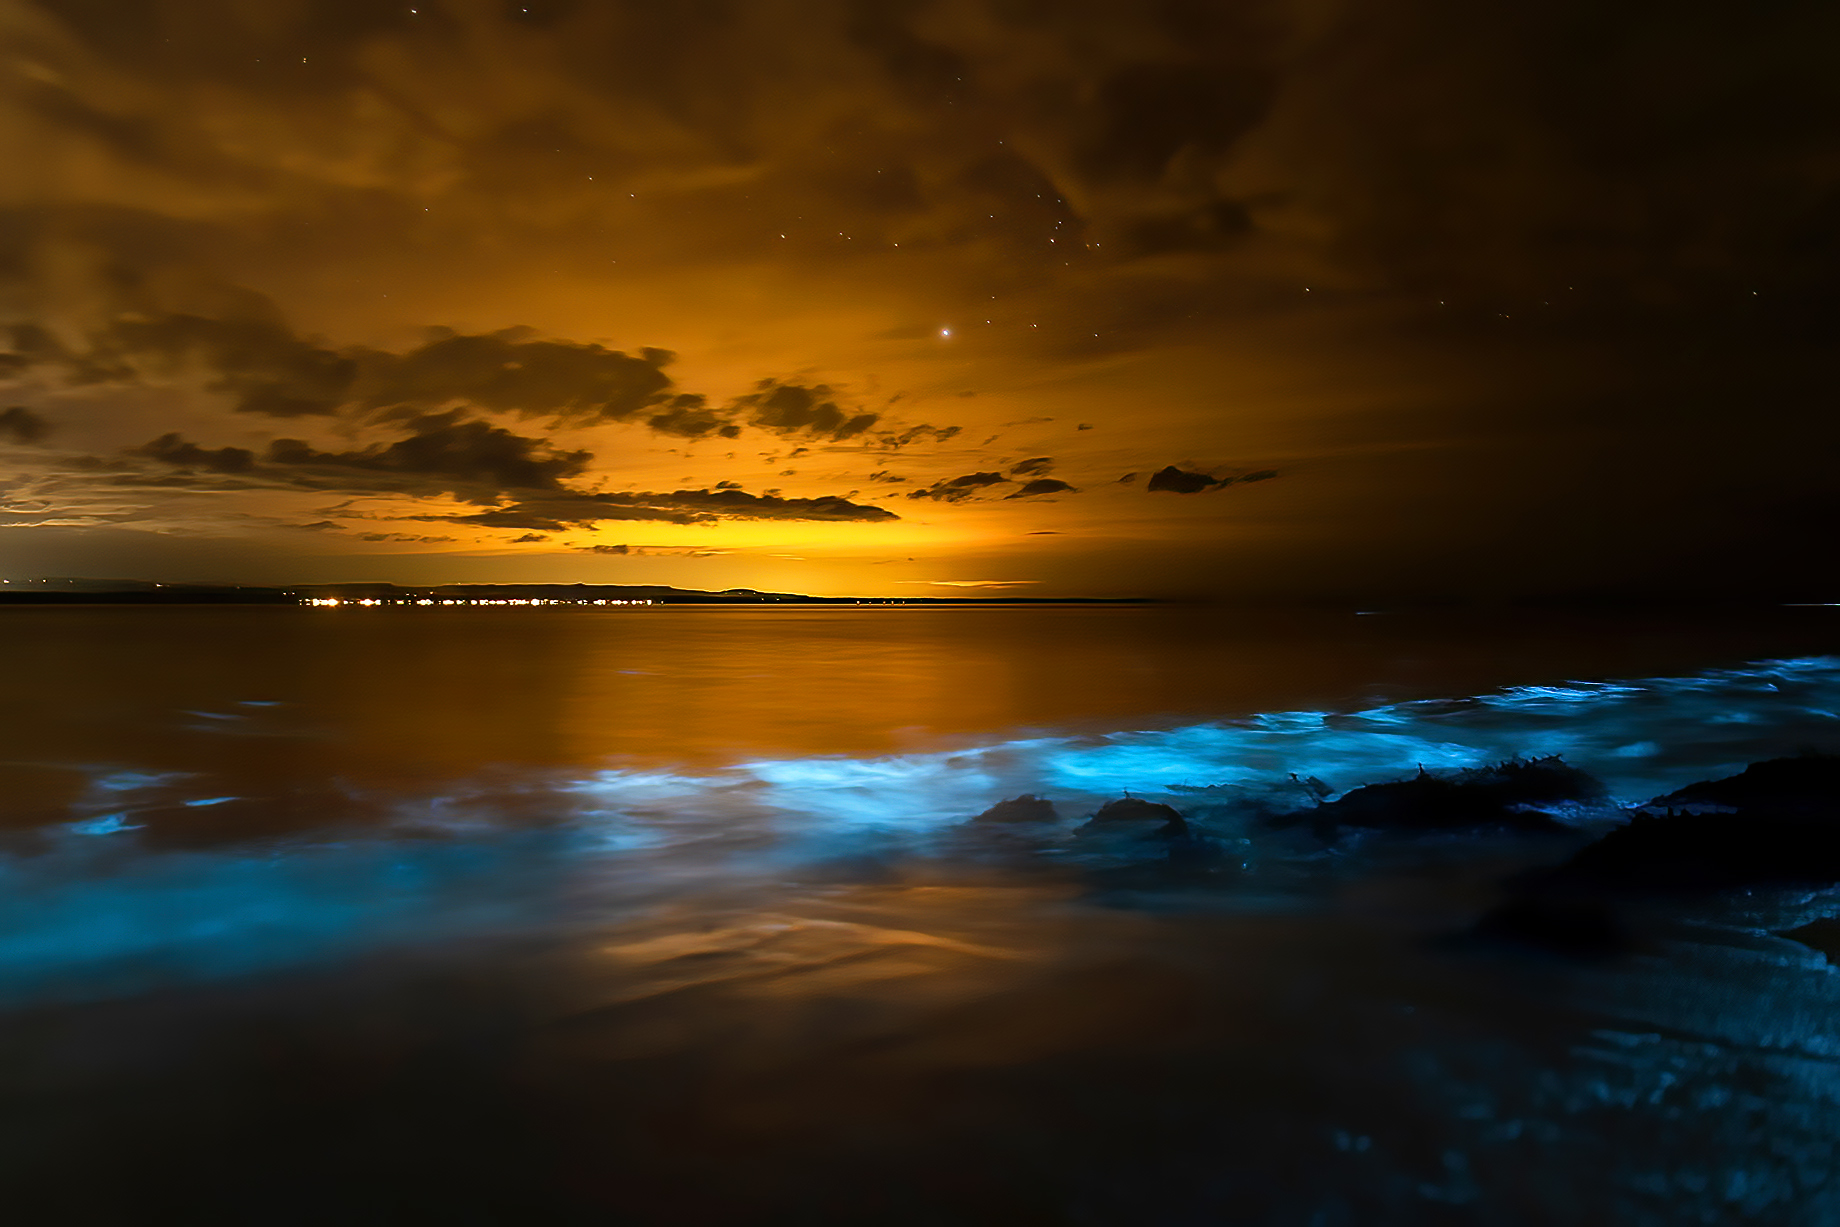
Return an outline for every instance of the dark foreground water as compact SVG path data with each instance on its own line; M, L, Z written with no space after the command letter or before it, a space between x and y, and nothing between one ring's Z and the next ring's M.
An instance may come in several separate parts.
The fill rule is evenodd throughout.
M27 1224L1636 1224L1840 1222L1840 980L1821 952L1776 934L1840 910L1835 893L1775 891L1641 905L1634 952L1586 963L1464 939L1514 870L1557 862L1617 819L1604 810L1566 813L1574 834L1319 838L1264 826L1234 805L1313 774L1334 789L1520 754L1562 753L1629 803L1798 749L1840 750L1840 609L1709 616L1233 614L1191 609L62 609L0 609L0 842L0 1221ZM1083 817L1124 791L1184 808L1210 841L1212 860L1172 860L1164 844L1076 836ZM1023 791L1053 799L1060 825L993 832L965 820Z

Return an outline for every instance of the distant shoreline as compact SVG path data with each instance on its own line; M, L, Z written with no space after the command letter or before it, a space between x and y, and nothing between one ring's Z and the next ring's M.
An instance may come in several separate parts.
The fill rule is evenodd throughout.
M1165 603L1153 598L1036 597L829 597L741 590L713 592L654 586L579 585L449 585L414 587L380 584L305 585L285 588L201 585L155 585L115 588L78 587L0 589L0 607L246 605L328 608L468 608L599 607L646 605L856 607L868 606L1145 605Z

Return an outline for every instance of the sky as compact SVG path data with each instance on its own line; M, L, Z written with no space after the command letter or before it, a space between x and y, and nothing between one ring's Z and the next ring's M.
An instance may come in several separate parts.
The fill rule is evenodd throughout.
M1834 342L1840 270L1840 8L1810 0L1728 4L1621 0L318 0L0 0L0 492L0 574L274 584L348 581L630 583L874 596L1059 595L1470 601L1706 595L1837 600Z

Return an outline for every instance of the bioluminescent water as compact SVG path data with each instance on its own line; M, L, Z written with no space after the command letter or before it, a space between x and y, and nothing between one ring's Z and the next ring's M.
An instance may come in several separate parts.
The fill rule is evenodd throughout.
M0 866L0 1169L21 1222L730 1223L1821 1223L1840 1218L1829 1176L1840 1131L1840 981L1819 946L1780 935L1840 911L1840 894L1813 885L1632 902L1631 947L1593 959L1478 940L1473 929L1520 871L1561 862L1651 797L1776 756L1840 750L1840 624L1827 609L1716 617L1247 614L1185 609L420 610L5 610L18 665L3 678L7 838ZM1551 832L1324 833L1269 817L1370 782L1548 754L1595 775L1609 799L1551 808ZM1087 816L1122 795L1177 806L1195 834L1183 844L1080 830ZM1052 800L1056 822L979 824L974 815L1022 793Z

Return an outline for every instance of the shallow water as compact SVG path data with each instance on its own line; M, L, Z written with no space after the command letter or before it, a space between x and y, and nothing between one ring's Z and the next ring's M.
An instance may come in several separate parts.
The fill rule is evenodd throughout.
M19 1222L502 1223L1821 1223L1840 1216L1828 1178L1840 1125L1835 973L1821 953L1773 934L1840 909L1830 894L1776 892L1647 908L1637 954L1587 965L1459 940L1514 870L1560 860L1614 817L1569 813L1575 835L1317 839L1269 830L1226 803L1314 775L1334 788L1521 754L1562 753L1632 802L1778 754L1840 747L1840 610L1706 616L1244 613L1181 609L652 609L512 610L4 609L7 857L0 864L0 1162ZM1218 856L1181 863L1159 845L1074 836L1079 818L1125 791L1186 808ZM1025 790L1053 798L1061 825L989 835L964 820Z

